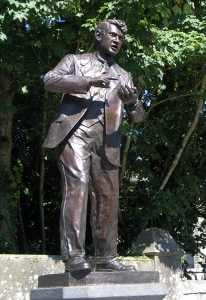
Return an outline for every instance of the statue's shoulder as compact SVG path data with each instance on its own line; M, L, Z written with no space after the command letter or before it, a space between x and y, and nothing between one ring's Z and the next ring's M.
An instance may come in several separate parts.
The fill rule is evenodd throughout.
M82 65L84 65L88 63L91 59L92 55L92 53L88 53L84 54L73 54L72 57L73 55L73 60L78 63Z
M83 64L83 65L90 61L92 56L92 53L87 53L85 54L68 54L62 59L64 60L68 60L72 62L73 61L74 63Z

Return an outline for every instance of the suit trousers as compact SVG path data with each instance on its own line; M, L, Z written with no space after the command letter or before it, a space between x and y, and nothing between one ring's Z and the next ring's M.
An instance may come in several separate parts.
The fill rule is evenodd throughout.
M95 258L97 263L104 263L117 259L117 243L118 221L118 203L119 195L118 172L118 167L111 164L106 157L104 143L104 133L105 127L99 120L96 123L88 127L81 124L75 127L72 131L56 148L56 155L58 166L62 176L62 188L63 194L60 217L60 225L61 253L63 261L76 256L85 256L85 239L88 193L91 201L91 213L90 217L95 253Z

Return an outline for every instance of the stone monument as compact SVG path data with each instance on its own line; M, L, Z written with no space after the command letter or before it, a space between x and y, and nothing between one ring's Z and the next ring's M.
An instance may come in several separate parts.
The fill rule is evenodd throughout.
M167 292L166 286L159 283L159 275L157 271L145 272L139 272L132 266L125 265L120 262L117 252L118 206L119 195L118 176L120 161L120 129L123 106L132 122L141 122L145 116L141 103L138 99L138 93L128 72L122 69L113 59L120 49L127 30L125 23L120 20L106 20L98 25L95 31L94 41L95 51L91 53L76 55L70 54L63 58L57 66L46 74L44 78L44 86L47 91L62 94L62 101L43 145L46 148L54 148L59 169L62 176L62 188L63 194L60 221L61 253L62 259L65 264L66 273L40 276L38 289L31 291L31 300L54 299L103 299L119 299L160 300L164 298ZM88 193L91 201L91 223L95 254L95 268L96 272L92 272L92 265L86 260L84 249Z

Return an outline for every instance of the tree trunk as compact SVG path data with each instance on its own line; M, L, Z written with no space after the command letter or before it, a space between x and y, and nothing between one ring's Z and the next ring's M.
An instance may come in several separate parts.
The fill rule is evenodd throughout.
M41 150L40 170L40 176L39 195L39 200L40 218L40 224L41 238L41 242L42 254L45 254L46 252L46 243L45 228L45 224L44 205L44 174L45 162L44 164L45 151L43 147ZM44 111L43 116L43 130L42 135L44 140L46 129L46 114Z
M21 231L22 246L23 250L22 248L24 254L28 254L29 253L28 251L28 247L26 237L23 221L22 216L21 210L21 206L20 199L18 199L18 207L19 223Z
M9 110L9 106L11 106L14 95L14 91L12 90L12 86L13 80L12 76L8 71L0 69L0 177L0 181L1 179L0 186L0 234L4 234L8 232L10 224L10 219L9 208L6 197L6 191L9 187L8 179L11 172L11 160L12 138L12 128L13 114Z

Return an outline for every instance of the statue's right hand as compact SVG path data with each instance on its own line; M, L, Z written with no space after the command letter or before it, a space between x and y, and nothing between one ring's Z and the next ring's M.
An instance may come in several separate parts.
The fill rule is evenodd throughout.
M110 83L109 79L106 78L108 77L93 77L95 78L91 78L89 84L91 86L102 88L109 88Z

